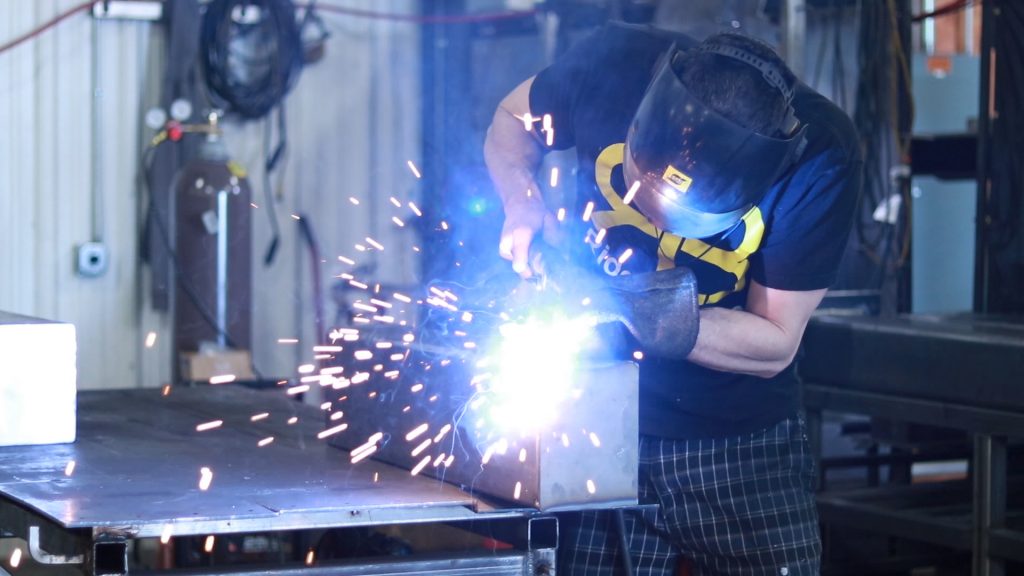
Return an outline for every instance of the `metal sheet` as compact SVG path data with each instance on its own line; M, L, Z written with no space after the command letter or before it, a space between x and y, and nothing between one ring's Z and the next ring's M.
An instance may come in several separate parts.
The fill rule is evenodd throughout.
M637 504L638 432L638 366L630 362L609 363L580 367L573 386L577 393L563 408L555 424L539 433L508 437L504 448L493 448L502 444L499 437L477 427L481 413L466 408L472 403L471 372L459 361L445 365L423 362L432 369L415 371L421 360L413 351L399 381L382 380L363 387L355 386L341 390L345 400L338 405L345 411L349 429L330 440L337 445L354 451L376 433L383 436L374 458L462 485L473 494L480 493L546 511L633 505ZM454 454L449 466L443 462Z
M0 446L47 444L72 442L75 438L76 406L76 359L77 351L75 325L43 320L0 311Z
M0 495L36 510L67 528L91 528L98 532L122 532L126 536L159 536L169 524L174 535L310 528L345 525L455 520L477 516L469 507L477 502L455 487L371 461L350 465L348 455L328 446L315 436L323 429L321 412L285 398L280 390L260 392L229 386L173 389L167 397L158 390L97 391L80 393L78 442L68 445L0 448ZM201 467L209 467L214 475L208 491L198 488ZM220 428L197 433L197 424L222 419ZM71 476L64 475L69 461L76 462ZM271 444L259 448L259 440L274 437ZM253 423L252 416L266 412L268 416Z
M636 505L638 500L639 422L639 369L634 363L619 363L593 367L583 373L580 387L584 392L571 409L567 410L559 428L571 440L567 447L559 434L542 435L540 441L539 508L546 510L567 509L613 505ZM521 467L521 463L511 461L510 471ZM515 460L511 454L505 460Z

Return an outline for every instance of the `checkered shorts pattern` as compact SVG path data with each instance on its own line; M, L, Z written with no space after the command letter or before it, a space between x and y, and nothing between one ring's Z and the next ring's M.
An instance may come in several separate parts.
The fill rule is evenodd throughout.
M815 469L802 418L791 418L765 430L738 437L684 441L650 437L641 437L639 471L641 504L658 504L657 510L626 511L624 519L635 576L675 576L681 557L690 563L695 575L794 576L819 574L821 545L813 491ZM619 552L619 538L611 512L586 512L562 517L562 538L557 569L563 575L609 576L623 573Z

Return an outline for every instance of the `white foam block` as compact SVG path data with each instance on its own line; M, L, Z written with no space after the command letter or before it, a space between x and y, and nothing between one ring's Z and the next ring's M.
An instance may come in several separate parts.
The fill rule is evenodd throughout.
M74 442L76 434L76 365L77 345L75 327L71 324L47 321L0 311L0 446L48 444Z

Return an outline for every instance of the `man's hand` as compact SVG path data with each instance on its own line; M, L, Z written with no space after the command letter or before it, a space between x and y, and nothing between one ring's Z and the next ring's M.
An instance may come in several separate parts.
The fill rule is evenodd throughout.
M559 233L557 220L540 199L535 197L505 203L505 218L499 244L499 252L501 257L511 261L513 270L523 278L529 278L537 271L535 263L530 260L535 254L531 252L531 247L541 240L553 247L560 246L562 240Z
M505 205L505 218L499 244L499 252L501 257L512 262L513 270L525 278L531 276L531 270L529 264L529 253L531 245L536 237L544 232L545 221L551 217L543 203L539 198L528 198L524 195L523 199L509 200Z

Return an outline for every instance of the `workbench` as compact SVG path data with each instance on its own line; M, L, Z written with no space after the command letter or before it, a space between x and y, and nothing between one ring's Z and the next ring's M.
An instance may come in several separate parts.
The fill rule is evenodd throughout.
M42 564L73 565L87 574L122 574L127 572L127 542L133 539L424 523L442 523L469 526L498 521L514 523L521 540L513 549L424 558L373 559L326 566L275 566L260 573L327 572L334 574L436 573L445 575L553 573L558 521L531 509L498 506L458 487L371 460L350 464L348 453L329 446L316 435L324 429L324 413L286 397L281 390L257 391L233 385L186 388L86 391L78 395L78 440L72 444L0 448L0 534L26 539L33 557ZM204 466L213 474L207 490L200 487ZM197 425L222 420L221 426L198 432Z
M818 496L822 523L840 525L971 552L973 559L972 573L976 576L1004 575L1006 560L1024 562L1024 530L1014 526L1014 516L1007 511L1021 506L1021 490L1011 490L1007 473L1008 439L1024 437L1024 319L963 314L946 316L912 315L889 318L854 316L821 316L811 319L804 337L804 352L798 366L804 385L804 398L813 444L818 444L822 410L862 414L894 421L963 430L974 436L971 477L967 482L872 488L854 491L825 491ZM959 500L967 504L961 512L954 506Z

